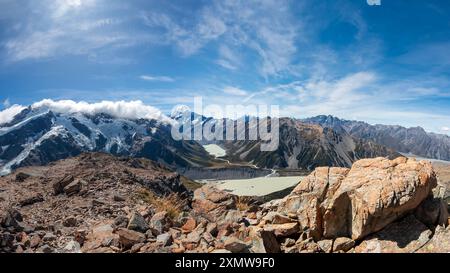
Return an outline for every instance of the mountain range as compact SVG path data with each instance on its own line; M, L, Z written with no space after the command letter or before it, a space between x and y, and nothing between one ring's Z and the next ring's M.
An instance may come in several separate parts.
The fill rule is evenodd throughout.
M162 119L146 118L132 118L118 117L107 113L65 112L43 106L35 107L30 106L19 113L10 121L0 125L0 174L6 174L17 167L35 165L44 165L50 162L78 155L83 152L104 152L116 155L148 158L175 169L188 167L205 168L212 168L225 162L271 169L304 169L311 170L318 166L335 166L350 167L355 160L380 156L392 158L399 156L399 152L446 160L450 159L450 137L429 133L420 128L406 128L398 126L372 125L363 122L342 120L331 116L320 116L302 120L290 118L280 118L279 147L273 152L260 152L261 141L211 141L224 148L228 154L223 158L218 160L203 148L204 141L182 140L174 140L170 134L174 123L191 119L196 124L201 126L212 119L192 113L183 108Z
M133 119L119 118L103 113L97 113L92 115L84 113L58 113L44 107L34 108L28 107L21 112L9 123L0 125L0 159L1 173L6 174L12 169L23 166L36 165L44 165L49 162L77 155L85 151L100 151L123 156L143 157L163 163L168 166L209 166L214 159L205 151L201 145L194 141L174 141L171 136L171 124L160 120L148 119Z
M323 115L302 120L310 124L316 124L326 128L330 128L338 132L345 132L356 138L372 141L390 148L402 153L433 159L450 161L450 137L446 135L427 132L421 127L406 128L398 125L383 125L379 124L373 125L359 121L353 121L341 119L331 116L326 116Z

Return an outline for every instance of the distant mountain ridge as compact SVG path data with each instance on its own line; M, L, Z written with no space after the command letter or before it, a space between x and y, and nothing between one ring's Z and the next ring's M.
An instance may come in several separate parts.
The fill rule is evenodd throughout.
M77 155L86 151L98 151L105 152L115 155L141 157L147 158L174 167L199 166L208 166L213 159L196 141L176 141L172 139L170 124L155 119L133 119L117 118L101 113L91 115L83 113L57 113L43 107L39 108L28 107L14 117L12 121L0 126L0 172L4 174L17 167L32 165L44 165L49 162Z
M280 118L279 146L273 152L261 152L261 141L204 141L184 140L178 141L173 139L171 130L176 122L183 122L190 119L195 126L202 126L209 121L214 125L224 121L195 114L184 108L179 108L170 115L159 118L145 118L119 117L101 112L90 113L82 112L57 111L44 105L25 108L8 122L0 125L0 173L5 174L18 167L33 165L44 165L53 161L77 155L83 152L105 152L115 155L147 158L177 169L195 167L211 167L220 164L224 165L226 161L215 159L200 145L206 143L217 143L227 150L226 160L247 165L254 165L261 168L313 169L319 166L335 166L350 167L354 161L364 158L381 157L393 158L401 155L397 152L411 153L421 156L442 159L450 159L449 137L428 133L420 128L412 128L408 129L398 126L377 125L373 126L363 122L348 121L329 116L320 116L303 120L291 118ZM248 122L250 116L243 119ZM245 129L249 130L250 122Z
M393 149L399 152L433 159L444 160L450 160L450 137L446 135L426 132L423 128L419 127L408 128L397 125L373 125L360 121L353 121L341 119L333 116L328 116L322 115L305 119L303 121L310 124L315 124L338 131L344 131L353 136L362 139L369 140Z
M249 162L263 168L271 168L304 169L311 170L319 166L334 166L347 167L351 166L353 162L363 158L383 157L394 158L400 156L396 151L368 140L360 139L351 136L344 131L337 131L331 128L323 127L319 125L305 123L303 121L291 118L281 118L279 121L280 126L279 139L280 139L278 148L274 151L270 152L261 152L260 147L262 141L229 141L219 142L227 149L227 158L232 161L240 161Z

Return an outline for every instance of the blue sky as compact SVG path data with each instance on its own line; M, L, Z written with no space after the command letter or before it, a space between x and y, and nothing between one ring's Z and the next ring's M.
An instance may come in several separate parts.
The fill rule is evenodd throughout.
M230 1L159 1L137 0L133 1L95 0L0 0L0 93L1 109L16 104L27 105L46 98L94 102L102 100L141 100L166 112L177 104L192 104L194 96L203 96L204 103L231 104L278 104L283 115L297 117L331 114L342 118L363 120L372 123L397 124L408 126L421 126L430 131L450 134L450 4L441 0L381 0L381 6L369 6L366 0Z

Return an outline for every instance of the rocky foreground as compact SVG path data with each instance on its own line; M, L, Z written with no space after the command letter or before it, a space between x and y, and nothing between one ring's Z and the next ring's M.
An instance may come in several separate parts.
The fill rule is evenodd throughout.
M262 204L250 197L238 197L210 186L203 186L193 192L184 186L182 177L156 163L141 159L117 158L106 154L88 153L43 167L33 167L23 168L8 176L0 178L0 252L65 252L69 253L88 252L125 252L138 253L159 252L174 253L197 252L222 253L245 253L362 252L450 252L450 236L448 204L442 200L447 188L438 183L431 163L401 157L394 160L381 158L360 160L350 168L318 168L300 183L287 197Z

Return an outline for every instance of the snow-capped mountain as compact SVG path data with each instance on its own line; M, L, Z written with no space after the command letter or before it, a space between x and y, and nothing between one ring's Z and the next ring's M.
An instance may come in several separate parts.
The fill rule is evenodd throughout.
M122 105L122 109L116 105L110 105L84 108L77 104L75 108L68 105L47 102L35 104L22 110L8 121L0 125L0 172L4 174L17 167L28 165L42 165L55 160L77 155L85 151L100 151L114 154L149 158L173 167L202 166L208 165L211 158L207 152L197 143L193 141L174 141L171 136L171 127L173 120L159 113L152 113L147 109L141 113L135 109L131 109L133 105Z

